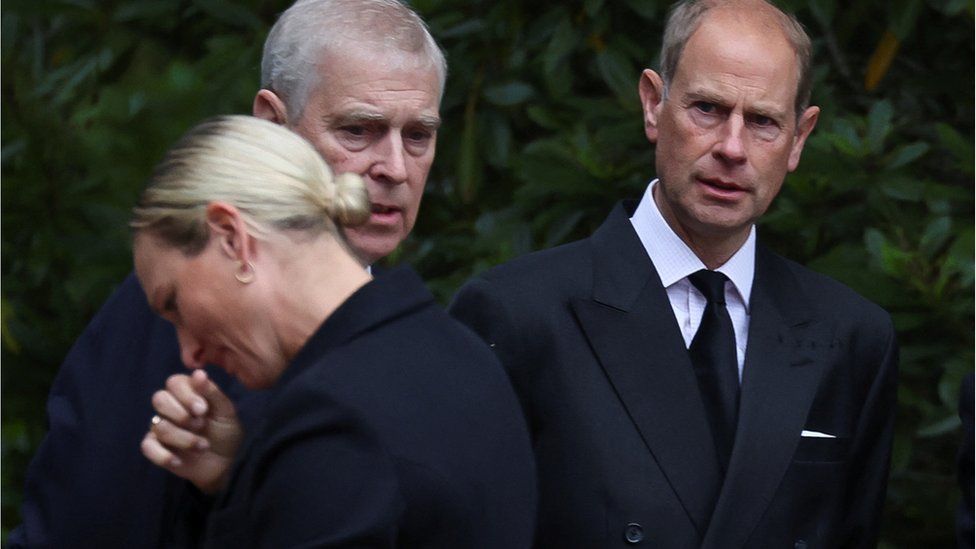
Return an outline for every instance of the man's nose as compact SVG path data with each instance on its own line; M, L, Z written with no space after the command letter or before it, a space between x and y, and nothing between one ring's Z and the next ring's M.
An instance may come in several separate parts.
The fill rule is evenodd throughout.
M372 176L375 180L395 185L405 183L407 179L406 154L402 138L398 132L391 131L378 144L376 152L378 157L373 165Z
M183 328L177 328L177 334L181 355L181 359L185 366L190 369L196 369L203 368L205 365L203 349L197 340Z
M743 118L739 115L733 114L726 119L719 129L720 133L713 149L713 154L718 158L725 161L733 163L740 163L745 161L746 157L745 138L745 126Z

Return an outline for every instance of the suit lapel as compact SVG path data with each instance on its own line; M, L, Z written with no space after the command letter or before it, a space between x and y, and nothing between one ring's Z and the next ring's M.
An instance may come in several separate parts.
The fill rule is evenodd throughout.
M654 268L630 223L626 209L618 205L603 226L591 237L594 259L594 280L593 299L574 300L572 307L587 338L602 367L648 448L700 532L704 534L718 487L719 471L713 443L689 358L665 291Z
M761 246L757 250L756 273L751 303L749 336L742 383L739 422L728 474L702 547L743 547L771 501L790 463L822 375L822 361L815 360L816 344L812 310L805 301L802 291L785 261Z

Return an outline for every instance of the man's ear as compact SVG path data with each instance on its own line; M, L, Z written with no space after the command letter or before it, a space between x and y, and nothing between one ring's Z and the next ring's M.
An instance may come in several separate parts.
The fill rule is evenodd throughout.
M788 161L788 171L792 172L797 168L805 142L815 127L819 116L820 109L816 106L811 106L806 109L797 121L796 132Z
M253 116L273 122L280 125L288 125L287 109L280 97L270 90L261 88L255 96L252 107L252 112Z
M660 76L654 71L650 69L645 69L642 74L639 81L639 93L644 115L644 126L647 139L652 143L656 143L658 135L658 122L660 113L660 109L663 104L664 98L664 83Z
M222 253L230 259L246 263L251 260L254 251L253 246L253 238L247 231L247 226L240 211L232 205L222 202L211 202L206 209L206 221L212 238L217 238L217 243Z

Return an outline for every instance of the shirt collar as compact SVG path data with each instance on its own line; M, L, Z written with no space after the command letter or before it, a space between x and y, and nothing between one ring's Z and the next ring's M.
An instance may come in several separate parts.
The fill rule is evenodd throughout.
M661 214L653 198L653 189L659 180L655 179L647 187L631 219L633 225L665 288L669 287L697 271L706 268L704 264L670 227ZM750 301L755 265L756 229L752 226L747 240L729 260L717 269L728 277L739 294L747 308Z

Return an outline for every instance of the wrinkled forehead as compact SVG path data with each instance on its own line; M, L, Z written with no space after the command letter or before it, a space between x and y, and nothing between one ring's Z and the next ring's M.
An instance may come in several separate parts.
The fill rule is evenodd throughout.
M425 56L397 50L387 50L371 47L363 48L346 48L325 52L321 57L316 68L319 78L312 90L310 99L314 101L316 95L329 97L331 93L341 90L345 93L385 90L392 91L413 90L425 96L435 109L440 103L442 81L436 64Z
M795 54L797 53L791 44L781 15L767 4L760 2L731 2L714 7L705 13L697 29L692 33L691 38L708 29L722 29L729 33L725 36L737 38L729 41L722 46L733 46L737 40L757 40L768 48L784 48Z
M365 69L376 72L408 70L415 71L428 71L437 72L437 65L434 59L425 54L423 50L415 51L406 51L391 45L387 46L381 43L364 42L355 44L351 43L340 43L335 47L323 52L317 60L317 67L321 74L341 78L347 76L350 70L361 70Z

